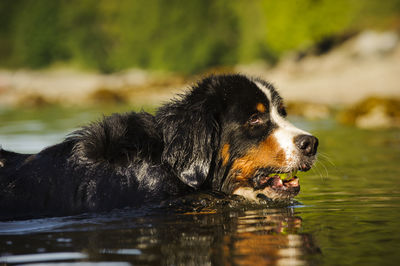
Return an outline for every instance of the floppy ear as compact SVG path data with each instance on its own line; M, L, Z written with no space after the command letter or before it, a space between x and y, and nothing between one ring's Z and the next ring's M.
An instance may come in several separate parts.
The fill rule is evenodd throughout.
M194 188L199 188L206 179L209 174L214 154L218 145L219 131L219 127L212 110L205 102L205 100L195 102L185 99L178 101L160 108L157 114L157 120L159 128L163 134L164 147L161 160L170 166L182 182Z

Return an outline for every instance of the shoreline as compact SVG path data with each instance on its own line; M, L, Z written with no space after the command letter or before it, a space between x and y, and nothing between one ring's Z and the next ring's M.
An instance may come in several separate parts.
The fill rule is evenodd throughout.
M247 75L260 77L274 84L277 89L285 100L288 106L295 110L301 115L314 119L322 118L331 115L331 109L350 110L362 101L373 98L391 100L400 98L400 54L399 35L394 32L375 32L367 31L359 34L321 55L310 53L300 58L295 54L289 55L272 68L263 62L211 70L206 73L239 73ZM0 107L15 108L21 108L38 107L50 105L71 106L86 106L106 104L126 104L148 106L157 106L181 93L206 74L186 77L171 73L151 72L138 69L133 69L106 75L93 72L84 72L72 69L58 68L38 71L28 70L0 70ZM387 111L381 111L377 118ZM364 110L361 115L368 111ZM303 111L301 106L305 106Z

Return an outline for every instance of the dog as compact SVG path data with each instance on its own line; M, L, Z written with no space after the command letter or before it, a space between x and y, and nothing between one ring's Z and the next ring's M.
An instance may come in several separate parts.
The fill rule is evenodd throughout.
M318 139L309 133L295 127L286 120L286 111L282 99L272 84L260 79L237 74L207 76L192 87L185 93L160 107L154 115L144 112L135 113L113 114L72 133L62 142L44 149L36 154L21 154L0 149L0 217L5 218L58 216L72 215L87 212L99 212L119 208L140 206L145 203L158 202L200 191L216 191L231 195L238 195L256 203L261 198L273 200L291 199L299 193L300 187L296 171L309 171L316 159ZM284 172L288 175L286 181L279 178Z

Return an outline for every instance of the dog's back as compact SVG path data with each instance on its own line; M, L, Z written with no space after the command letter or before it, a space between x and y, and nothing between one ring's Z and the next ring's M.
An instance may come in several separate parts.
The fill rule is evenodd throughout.
M55 190L55 184L65 182L62 171L66 164L66 158L61 155L71 149L72 142L64 142L50 147L37 154L20 154L2 150L0 152L0 159L2 163L0 170L0 218L15 217L28 217L32 214L46 214L43 212L58 212L64 209L62 205L66 203L66 199L63 196L63 191ZM65 184L63 184L63 188L67 189Z
M162 147L160 139L154 128L154 117L146 113L129 113L125 114L116 114L76 131L63 142L47 148L36 154L19 154L4 150L0 150L0 219L34 217L52 215L66 215L90 211L100 211L140 204L144 201L158 200L172 194L178 194L183 185L166 170L160 161Z

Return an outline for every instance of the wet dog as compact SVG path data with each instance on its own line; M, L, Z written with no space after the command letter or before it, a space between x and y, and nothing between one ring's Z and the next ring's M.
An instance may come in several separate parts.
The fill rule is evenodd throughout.
M251 201L258 201L260 197L275 200L289 199L298 194L300 187L296 172L310 170L316 158L318 140L310 134L295 127L285 119L286 113L282 99L271 84L263 80L239 75L219 75L206 78L190 88L187 93L159 108L155 115L143 112L137 113L113 114L99 122L93 123L74 132L61 143L47 148L36 154L21 154L0 149L0 217L5 218L70 215L84 212L103 211L130 206L139 206L146 202L159 202L165 199L182 196L197 191L210 190L239 195ZM281 174L287 174L287 178L282 180Z

